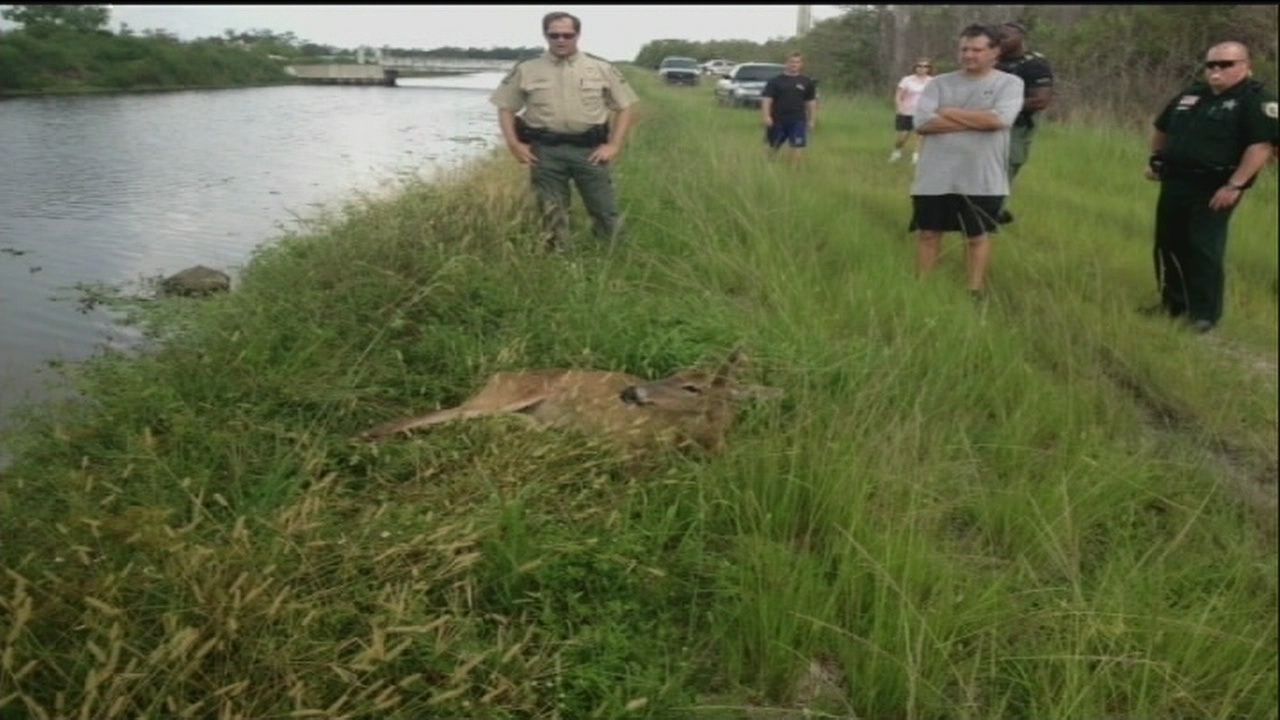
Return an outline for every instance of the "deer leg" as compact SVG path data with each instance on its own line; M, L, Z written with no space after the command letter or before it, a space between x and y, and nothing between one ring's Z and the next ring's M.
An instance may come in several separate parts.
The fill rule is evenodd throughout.
M462 407L455 407L434 412L421 416L398 420L380 425L362 434L361 438L367 440L380 440L399 433L411 431L420 428L444 423L462 417L464 412Z
M405 433L422 428L441 424L456 420L466 420L501 414L513 414L537 426L541 425L536 418L526 413L542 402L543 398L524 400L496 409L473 409L466 404L457 407L440 410L421 416L389 422L378 426L364 433L361 437L366 440L379 440L401 433Z

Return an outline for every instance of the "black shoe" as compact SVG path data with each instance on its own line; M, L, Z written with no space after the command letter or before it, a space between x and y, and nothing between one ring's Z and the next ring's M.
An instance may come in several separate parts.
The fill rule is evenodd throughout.
M1014 222L1014 215L1006 209L1002 209L998 214L996 219L999 224L1008 224Z
M970 289L969 291L970 298L973 303L978 306L984 305L988 301L988 296L985 290L980 290Z
M1167 316L1171 314L1168 308L1162 303L1156 303L1156 304L1139 307L1137 310L1138 314L1148 317L1154 317Z

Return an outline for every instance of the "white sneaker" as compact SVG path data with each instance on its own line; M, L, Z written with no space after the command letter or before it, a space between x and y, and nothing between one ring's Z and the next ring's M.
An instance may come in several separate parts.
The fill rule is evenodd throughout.
M913 152L912 157L912 162L913 164L917 164L919 159L919 153L917 152Z
M888 159L888 161L891 163L898 161L901 158L902 154L900 150L894 149Z

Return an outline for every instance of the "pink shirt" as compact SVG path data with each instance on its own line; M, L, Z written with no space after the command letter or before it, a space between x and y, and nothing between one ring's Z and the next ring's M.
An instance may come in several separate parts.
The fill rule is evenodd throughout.
M931 75L922 79L913 74L902 78L897 87L903 91L900 96L895 95L896 103L896 113L902 115L914 115L917 102L926 85L931 81Z

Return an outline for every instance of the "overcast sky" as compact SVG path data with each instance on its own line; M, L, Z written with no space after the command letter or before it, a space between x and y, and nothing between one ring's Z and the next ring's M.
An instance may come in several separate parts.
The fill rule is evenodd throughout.
M594 5L502 5L480 6L450 5L419 6L409 5L128 5L113 4L109 28L115 31L123 21L136 31L152 28L166 30L185 40L221 34L227 28L238 30L267 29L279 33L290 31L303 40L349 48L361 45L428 49L441 46L492 47L543 46L539 21L546 12L562 10L576 14L583 22L581 49L614 60L632 60L646 41L671 38L695 40L738 39L761 41L795 34L798 5ZM815 21L840 15L839 7L815 5L811 13Z

